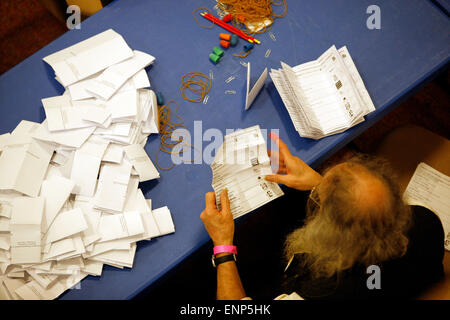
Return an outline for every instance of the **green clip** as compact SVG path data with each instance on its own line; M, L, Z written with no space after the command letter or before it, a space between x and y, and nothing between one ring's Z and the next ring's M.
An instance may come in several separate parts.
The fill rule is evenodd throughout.
M220 61L220 57L217 55L213 53L212 52L209 56L210 60L214 62L216 64Z
M224 55L224 51L217 47L214 47L213 50L214 54L220 57L222 57Z

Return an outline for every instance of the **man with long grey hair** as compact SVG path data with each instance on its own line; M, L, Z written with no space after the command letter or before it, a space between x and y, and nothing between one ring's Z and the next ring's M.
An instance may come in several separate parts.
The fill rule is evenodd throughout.
M271 155L272 161L278 163L278 174L268 175L266 179L300 191L310 191L306 206L306 216L302 225L290 233L284 242L284 251L279 257L285 268L279 286L269 278L275 278L278 270L270 260L278 260L268 253L270 244L266 244L264 237L257 236L252 249L241 249L240 254L244 261L251 255L258 258L256 265L247 263L240 269L246 289L240 279L235 259L227 259L227 251L217 254L215 258L220 263L217 267L217 299L241 299L249 295L257 295L265 287L275 295L294 292L304 298L331 298L413 297L443 275L444 235L441 222L435 214L422 207L406 205L402 199L402 192L409 178L401 168L396 170L397 176L387 161L377 157L360 155L328 169L322 174L315 171L299 158L292 155L285 144L277 136L271 136L279 148L279 153ZM222 210L216 208L214 192L206 194L206 209L201 213L201 218L215 246L222 248L232 247L234 243L234 224L226 191L221 194ZM274 221L287 219L286 212L277 212ZM269 223L269 232L265 231L269 240L271 231L275 229L275 223ZM391 159L395 165L399 150L397 146ZM377 279L370 281L370 270L375 270ZM301 209L296 205L288 210L298 213ZM397 165L408 166L408 160L403 159ZM246 278L257 277L253 282ZM238 247L244 242L237 241Z

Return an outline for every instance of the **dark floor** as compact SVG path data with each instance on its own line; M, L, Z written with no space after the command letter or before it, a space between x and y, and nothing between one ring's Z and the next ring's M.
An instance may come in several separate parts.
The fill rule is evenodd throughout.
M372 152L379 141L391 130L406 124L417 124L450 140L450 111L449 70L442 74L400 105L393 111L353 141L349 146L344 148L329 159L322 167L341 160L347 156L355 149L365 152ZM0 74L5 72L35 52L67 31L66 26L45 9L38 0L0 0ZM210 256L211 246L209 242L205 247L189 257L183 265L169 275L154 288L143 293L137 298L150 299L180 299L187 296L193 300L207 298L214 299L214 272L210 264ZM249 242L259 235L254 234L252 226L256 220L258 224L263 223L264 217L276 212L282 212L281 208L290 208L289 200L298 196L292 195L285 200L275 201L240 221L237 232L242 229L242 242L247 237ZM256 267L254 273L259 273Z

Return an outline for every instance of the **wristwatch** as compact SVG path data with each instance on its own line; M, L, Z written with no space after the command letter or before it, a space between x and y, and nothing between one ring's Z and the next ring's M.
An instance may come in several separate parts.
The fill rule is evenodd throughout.
M220 264L229 261L237 261L236 256L236 254L231 254L220 257L216 257L213 254L211 259L213 267L215 268Z

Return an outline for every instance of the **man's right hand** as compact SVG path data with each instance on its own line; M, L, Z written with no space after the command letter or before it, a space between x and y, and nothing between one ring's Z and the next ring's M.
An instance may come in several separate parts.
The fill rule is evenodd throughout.
M299 158L292 155L287 146L277 135L271 133L270 137L277 145L279 150L278 155L272 154L269 153L273 161L278 162L278 166L279 168L277 174L270 175L266 175L265 180L285 185L292 188L305 191L310 190L321 182L322 176Z

